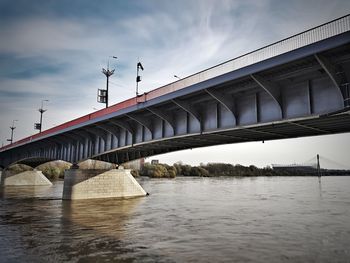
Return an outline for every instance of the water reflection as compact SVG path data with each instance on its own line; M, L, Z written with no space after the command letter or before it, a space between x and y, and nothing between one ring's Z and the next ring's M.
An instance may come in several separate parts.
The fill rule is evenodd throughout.
M13 199L35 198L39 198L42 197L46 198L51 196L52 189L50 188L53 186L0 186L0 198Z
M62 201L62 213L60 225L61 230L58 236L62 237L58 244L60 244L57 248L57 253L66 255L67 260L81 260L94 262L108 258L112 260L120 259L121 255L131 253L130 249L126 249L125 238L125 230L129 219L132 215L135 207L139 204L140 198L117 200L110 199L88 200L66 201ZM126 256L130 261L130 255Z
M140 203L140 198L134 198L132 199L121 199L123 200L113 199L79 200L69 201L66 200L62 201L62 222L63 224L69 221L70 224L74 224L86 230L92 230L98 233L119 238L123 235L123 231L125 224L129 219L133 212L135 207Z
M321 177L318 177L319 194L321 200L322 198L322 182Z
M70 261L77 262L81 260L94 262L103 261L107 258L112 261L123 258L127 261L132 259L131 253L132 249L128 249L125 241L125 231L127 223L135 208L140 202L139 198L116 200L118 199L105 199L70 201L62 201L60 197L62 193L62 182L58 182L52 187L5 187L1 189L2 205L0 211L0 254L5 258L11 261L23 261L24 255L29 254L28 260L37 262L44 261ZM3 246L6 239L12 244ZM123 257L123 253L128 255Z

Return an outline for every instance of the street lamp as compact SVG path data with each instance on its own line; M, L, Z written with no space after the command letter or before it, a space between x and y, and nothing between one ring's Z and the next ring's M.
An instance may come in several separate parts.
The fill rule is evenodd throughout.
M16 121L19 121L17 120L13 120L12 125L10 128L11 130L11 139L7 139L7 141L9 141L12 145L13 141L14 135L14 130L16 127L14 125Z
M40 123L35 123L34 126L35 129L39 130L39 133L41 133L42 129L42 123L43 113L47 111L47 109L46 111L43 107L44 102L48 102L50 100L41 100L41 108L37 110L40 112Z
M144 68L140 61L137 63L137 70L136 85L136 97L138 97L138 84L141 80L141 75L140 77L139 72L140 68L143 72Z
M180 80L182 79L176 75L174 75L174 77Z
M106 108L108 108L108 93L109 81L109 77L113 75L115 70L116 69L110 70L109 69L109 58L117 59L117 57L115 56L109 56L107 65L107 69L102 68L102 72L106 77L107 78L106 89L98 89L97 100L97 102L101 103L105 103L106 104Z

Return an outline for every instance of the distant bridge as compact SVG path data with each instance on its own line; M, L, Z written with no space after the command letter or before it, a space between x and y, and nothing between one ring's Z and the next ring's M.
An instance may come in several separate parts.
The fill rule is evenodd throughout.
M350 90L348 81L350 77L350 15L343 17L236 58L159 88L104 109L71 121L0 148L0 165L6 167L14 163L24 163L33 166L52 160L63 160L75 163L90 158L119 164L143 157L185 149L222 144L279 139L350 132Z
M302 163L296 164L298 163L284 165L282 164L272 164L273 170L280 171L294 174L295 175L316 175L320 177L330 175L334 176L338 175L339 176L344 175L348 176L350 171L350 166L342 164L336 161L330 159L324 156L317 155L317 156L310 159ZM328 166L330 165L338 169L330 168L326 168L321 166L325 165Z
M318 154L310 159L300 163L279 164L272 164L273 169L277 169L284 170L282 169L298 170L302 169L311 170L309 169L315 170L318 168L328 169L325 167L330 167L328 166L334 167L330 170L336 170L333 168L337 167L338 170L349 170L350 172L350 167L349 165L345 165L331 159L325 156L319 155Z

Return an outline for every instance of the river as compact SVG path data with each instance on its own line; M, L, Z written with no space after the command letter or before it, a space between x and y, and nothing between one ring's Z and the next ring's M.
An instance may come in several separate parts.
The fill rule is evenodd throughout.
M140 178L140 183L150 195L146 197L120 200L61 201L63 184L61 180L50 187L7 187L1 190L0 203L0 262L7 262L350 262L350 176L342 177L322 177L321 181L316 177L196 178L156 179Z

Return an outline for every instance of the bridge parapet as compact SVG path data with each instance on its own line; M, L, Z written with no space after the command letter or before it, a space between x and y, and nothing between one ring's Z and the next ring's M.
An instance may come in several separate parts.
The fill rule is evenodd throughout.
M148 100L170 93L207 80L245 67L268 59L297 49L329 38L350 31L350 15L348 15L326 23L290 37L248 53L227 61L220 64L197 73L161 87L150 92L146 96Z

